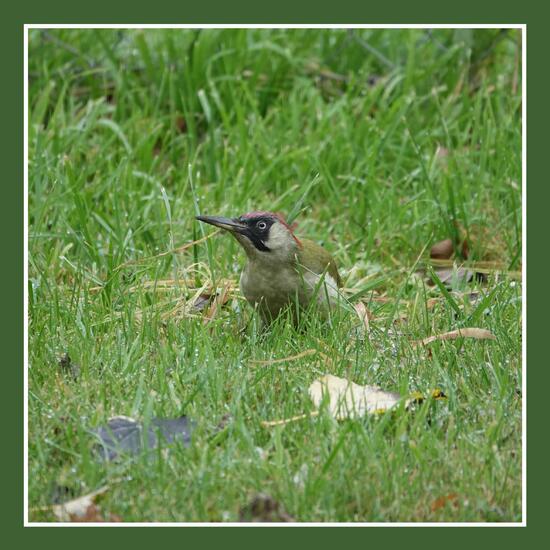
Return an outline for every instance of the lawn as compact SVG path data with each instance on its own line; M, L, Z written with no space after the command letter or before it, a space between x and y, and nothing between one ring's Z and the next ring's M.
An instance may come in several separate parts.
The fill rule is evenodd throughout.
M224 30L29 30L28 476L29 520L57 521L52 505L107 487L90 513L92 520L198 522L274 519L307 522L521 521L522 389L521 33L517 30L308 30L246 29ZM235 240L195 221L197 213L235 216L253 210L280 211L297 223L296 234L316 240L334 255L345 285L343 295L353 304L363 301L370 316L367 330L350 308L340 308L329 323L313 311L297 327L282 315L267 331L239 292L238 279L245 257ZM107 462L98 459L94 430L119 414L147 424L154 418L175 418L185 414L194 422L190 446L175 445ZM424 401L360 419L335 420L324 406L316 416L307 387L325 373L407 395L419 392ZM454 274L442 284L441 263L429 260L432 245L448 237L455 243ZM495 340L465 338L415 345L416 340L465 327L489 329ZM305 416L276 427L261 422ZM468 281L459 266L483 274ZM447 398L431 397L439 389Z

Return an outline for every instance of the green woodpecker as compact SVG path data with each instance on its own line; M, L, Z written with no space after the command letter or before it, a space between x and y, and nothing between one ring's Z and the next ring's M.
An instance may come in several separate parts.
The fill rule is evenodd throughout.
M197 216L198 220L221 228L231 233L246 252L248 261L240 277L240 288L249 303L258 308L264 320L269 321L277 317L281 310L297 301L301 308L307 308L314 296L323 310L339 301L338 289L341 285L341 280L334 260L329 253L316 243L305 239L298 239L291 228L280 214L258 210L233 219L214 216Z

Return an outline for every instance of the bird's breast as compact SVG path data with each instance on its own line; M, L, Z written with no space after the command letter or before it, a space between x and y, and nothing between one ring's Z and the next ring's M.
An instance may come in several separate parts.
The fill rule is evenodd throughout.
M243 271L240 280L240 286L244 296L253 306L259 305L261 311L275 318L281 310L297 300L302 307L307 307L314 291L317 291L317 299L321 305L325 305L327 295L331 300L337 296L337 285L329 275L324 278L328 292L317 288L320 279L319 275L309 272L301 273L293 266L256 266L249 263Z
M243 271L240 281L241 290L248 301L254 306L258 305L262 311L272 317L276 317L280 311L298 298L299 301L302 302L300 279L298 274L295 268L286 266L277 268L270 267L266 269L262 267L252 266L248 264Z

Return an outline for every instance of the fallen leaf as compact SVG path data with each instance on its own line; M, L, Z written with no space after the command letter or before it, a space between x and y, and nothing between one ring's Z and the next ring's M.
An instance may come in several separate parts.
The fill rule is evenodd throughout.
M205 292L206 293L201 293L198 297L193 303L193 308L198 311L200 311L204 310L207 305L211 302L213 296L211 293Z
M353 306L359 318L364 326L366 332L370 331L369 330L369 318L371 315L366 306L363 302L358 302Z
M426 345L439 340L452 340L460 338L488 339L495 340L496 338L493 333L486 329L470 327L471 328L464 328L451 331L428 337L421 340L413 341L412 343L413 347L420 345Z
M329 397L329 410L332 416L339 420L362 417L368 414L380 414L389 410L402 401L402 397L399 393L383 391L379 386L360 386L348 380L331 375L325 375L312 383L309 388L309 394L315 406L319 409L326 395ZM320 410L316 410L311 412L283 419L268 421L261 421L261 425L265 428L285 425L297 421L318 416ZM425 399L424 395L419 392L413 392L404 401L405 407L409 408L412 404L421 404ZM434 389L431 394L432 398L436 400L443 400L448 398L441 389Z
M438 304L443 298L444 297L438 297L436 298L431 298L427 300L426 304L426 308L429 309L433 309L437 303Z
M267 494L259 493L252 498L248 504L240 509L239 518L239 522L293 522L296 520L286 512L280 503Z
M120 522L123 520L120 516L113 514L109 514L108 518L106 519L97 506L93 502L87 509L84 515L80 516L72 514L70 516L70 522L86 522L91 523L116 522Z
M175 124L177 128L180 133L185 133L187 130L187 124L185 119L182 115L178 115L175 120Z
M432 503L431 507L432 513L446 506L447 503L451 503L456 509L458 506L458 496L455 492L438 498Z
M454 248L452 239L445 239L434 244L430 251L430 257L433 259L450 259L454 251Z
M106 426L102 426L91 432L101 441L96 447L101 459L108 461L114 460L122 453L127 453L135 455L140 453L145 449L150 450L159 446L161 438L167 444L181 442L187 447L190 443L191 433L194 425L185 415L175 419L153 418L145 430L144 426L132 418L121 416L110 418Z
M203 324L206 324L213 320L219 310L226 304L229 299L229 295L230 287L228 284L224 284L219 291L217 291L207 311L204 316L203 320Z
M309 395L316 407L320 407L326 395L328 395L330 412L336 419L357 418L369 414L384 412L392 408L401 401L401 397L398 393L385 391L377 386L361 386L342 378L328 374L313 382L309 388Z
M455 268L443 268L434 270L435 273L440 280L447 288L451 289L454 284L466 284L476 280L481 282L485 282L487 278L485 274L474 270L461 267ZM430 276L427 281L429 285L433 286L434 284Z
M55 505L52 507L52 511L58 520L63 522L78 521L86 516L90 507L93 506L97 497L103 494L108 490L109 486L103 486L97 490L64 503Z

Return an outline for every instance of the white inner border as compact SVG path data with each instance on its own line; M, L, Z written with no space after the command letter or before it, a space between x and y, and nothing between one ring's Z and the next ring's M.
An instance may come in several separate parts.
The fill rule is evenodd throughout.
M527 174L526 155L526 99L526 35L527 29L525 24L332 24L121 24L24 24L24 31L24 394L24 526L70 527L85 526L118 527L150 526L161 527L186 526L205 527L225 527L229 526L248 527L271 527L275 526L294 527L318 526L323 527L341 526L356 527L422 527L426 526L451 527L461 526L468 527L519 527L526 526L526 498L527 494L526 455L527 450L526 437L527 410L526 405L527 391L526 368L527 334L526 283L527 252L526 239L526 178ZM193 523L158 522L98 523L29 522L28 517L28 322L28 139L28 29L56 29L58 28L89 29L95 28L136 29L242 29L246 28L287 29L389 29L486 28L521 29L522 33L522 282L522 489L522 522L487 522L483 523L465 522L406 522L384 523L379 522L365 523L310 522L298 523L235 523L231 522Z

